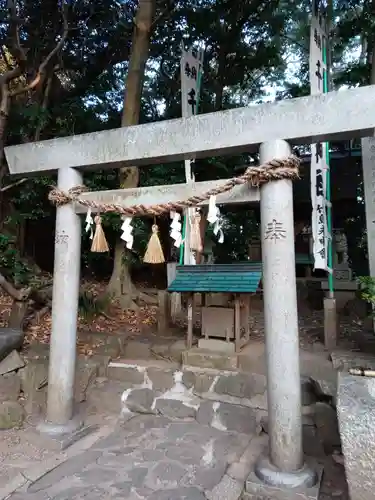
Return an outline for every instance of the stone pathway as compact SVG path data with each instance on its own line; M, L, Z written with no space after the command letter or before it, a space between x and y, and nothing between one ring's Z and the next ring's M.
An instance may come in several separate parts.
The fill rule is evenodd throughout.
M9 500L79 500L112 499L135 500L145 499L156 500L198 500L215 499L235 500L239 498L245 477L241 478L241 470L244 477L248 474L240 460L251 440L251 436L223 431L201 425L194 421L173 421L161 416L148 416L134 417L105 438L100 440L87 451L68 460L28 486L21 492L12 493ZM228 475L231 463L233 470L232 476Z
M123 424L112 427L112 431L106 433L83 451L73 454L59 465L43 475L24 471L23 477L33 477L35 482L29 482L5 500L105 500L113 499L136 500L239 500L247 476L268 437L264 434L256 437L224 431L201 425L195 421L171 420L162 416L144 415L135 417ZM318 460L324 463L324 473L319 500L349 500L343 467L335 463L331 456L323 457Z

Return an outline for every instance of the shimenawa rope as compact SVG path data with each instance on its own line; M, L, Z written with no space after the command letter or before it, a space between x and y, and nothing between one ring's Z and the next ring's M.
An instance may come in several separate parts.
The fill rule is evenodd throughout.
M130 217L139 216L157 216L174 210L175 211L196 206L205 201L209 200L211 196L216 196L229 191L237 185L248 184L254 187L258 187L268 182L277 180L288 179L293 180L299 178L299 167L300 161L296 156L292 155L284 159L275 159L258 166L249 166L243 175L230 179L221 186L214 188L199 196L193 196L182 201L164 203L156 204L151 206L139 205L134 205L130 207L124 207L118 204L104 203L83 199L78 196L83 193L89 190L84 186L77 186L69 190L67 193L55 187L50 192L48 198L55 206L62 206L69 203L76 203L91 209L96 212L101 213L116 213Z

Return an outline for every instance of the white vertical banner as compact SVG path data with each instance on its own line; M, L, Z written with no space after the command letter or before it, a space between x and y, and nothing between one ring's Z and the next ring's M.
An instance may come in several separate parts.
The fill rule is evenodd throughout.
M203 67L203 59L204 53L203 49L196 49L192 47L187 50L182 45L182 51L180 63L181 75L181 91L182 117L187 118L196 114L199 101L200 86ZM189 209L185 211L185 223L184 254L184 264L196 264L194 256L190 249L190 221L192 217L194 209ZM185 160L185 175L187 183L194 182L191 169L191 163L193 159Z
M182 46L182 51L180 65L181 71L182 117L189 117L196 114L197 110L197 105L199 100L200 84L203 66L203 57L204 53L202 48L198 50L193 48L186 50Z
M325 192L325 183L324 181L326 172L324 166L325 162L324 155L325 144L319 143L311 145L311 189L312 211L312 227L313 247L314 269L318 269L327 270L328 244L328 237L327 218Z
M323 56L323 50L327 43L327 33L325 21L325 18L313 12L311 20L310 33L310 56L309 60L310 80L310 91L311 95L324 93L324 80L327 69Z
M312 228L314 269L328 270L328 238L326 188L326 174L329 167L327 163L327 143L319 143L311 145L311 190L312 212ZM311 95L324 93L324 82L326 78L327 66L324 60L323 51L327 44L327 32L325 18L314 9L312 15L310 31L310 54L309 63Z

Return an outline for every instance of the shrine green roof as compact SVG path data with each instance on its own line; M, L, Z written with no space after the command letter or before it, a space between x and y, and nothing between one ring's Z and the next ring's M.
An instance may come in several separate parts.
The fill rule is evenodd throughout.
M302 253L296 253L295 258L296 264L301 265L313 265L314 263L313 257L311 255Z
M168 291L173 292L205 292L254 293L258 290L262 275L262 262L242 262L244 263L222 264L185 265L177 267L175 280L168 286ZM297 253L295 258L296 264L303 265L313 265L313 258L309 254Z
M178 266L176 272L176 277L167 290L173 292L211 292L246 293L255 293L258 289L262 273L262 267L261 263L255 262L244 262L246 263L201 265L190 265Z

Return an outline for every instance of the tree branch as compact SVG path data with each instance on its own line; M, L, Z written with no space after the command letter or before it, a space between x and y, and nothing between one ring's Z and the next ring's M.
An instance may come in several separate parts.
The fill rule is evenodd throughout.
M19 30L22 23L21 19L18 16L16 4L14 0L8 0L7 5L9 13L10 22L9 23L9 32L12 42L13 54L18 64L22 66L27 60L26 53L22 46L20 41Z
M10 93L10 97L14 97L27 92L34 89L39 83L41 80L42 75L39 70L34 80L27 85L23 87L16 89Z
M17 67L1 75L0 76L0 87L4 84L6 84L15 79L21 76L22 76L22 71L20 66L17 66Z
M26 182L29 178L23 178L13 183L3 187L0 190L0 192L4 192L15 187L20 185Z
M172 13L176 6L176 0L169 0L167 8L162 11L153 21L151 25L151 29L152 28L156 25L163 19L166 17L167 17Z
M7 84L3 82L2 83L0 79L1 100L0 103L0 116L5 117L9 116L8 115L9 105L9 93Z
M2 58L4 61L7 67L8 71L11 71L13 69L10 63L9 62L4 49L4 45L0 43L0 49Z
M62 6L63 28L63 32L60 40L52 51L48 55L44 61L43 61L39 67L39 73L43 73L51 60L62 48L67 38L69 32L69 28L67 12L67 6L64 2Z
M48 76L46 85L45 85L42 103L41 107L41 111L45 113L47 109L51 90L52 87L53 77L54 72L58 69L57 65L52 71L52 73ZM34 137L34 141L38 141L40 140L40 136L43 129L44 121L40 120L37 126Z
M69 28L67 14L67 5L64 3L62 7L63 27L63 32L60 39L56 45L42 62L39 66L37 74L33 80L33 81L24 87L15 90L9 95L12 97L22 94L34 89L40 82L46 71L48 65L55 55L59 53L65 42L67 38L69 32Z
M25 301L28 297L30 293L31 289L29 288L20 290L15 288L12 284L8 282L4 276L0 273L0 287L11 296L14 300L19 301Z

